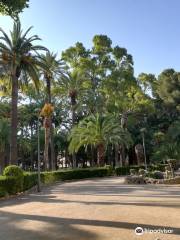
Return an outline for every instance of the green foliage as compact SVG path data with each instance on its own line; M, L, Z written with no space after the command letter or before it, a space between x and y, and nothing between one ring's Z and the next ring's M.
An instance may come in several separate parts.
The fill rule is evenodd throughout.
M0 187L0 198L3 197L4 197L8 194L7 193L4 189L5 188Z
M130 174L130 170L133 170L133 173L136 174L138 173L139 169L145 169L145 167L143 166L125 166L123 167L117 167L115 168L115 172L117 176L125 175L129 175Z
M23 170L17 166L15 165L11 165L9 166L8 166L4 169L3 174L4 176L9 177L14 177L16 180L15 186L18 193L19 192L23 190L23 183L24 179Z
M61 171L45 172L41 173L41 181L44 183L51 183L62 180L66 180L81 179L95 177L102 177L109 176L110 172L109 173L109 169L104 167L105 168L99 168L81 169L75 169L71 170Z
M174 69L166 69L159 75L158 80L158 93L160 97L165 103L173 105L177 107L180 106L180 73L175 71Z
M69 139L70 139L69 151L72 153L72 152L76 152L78 151L80 147L84 146L87 148L88 145L96 146L97 147L98 145L102 144L106 147L110 144L122 144L122 143L128 146L132 143L130 135L128 132L122 129L119 123L115 117L111 115L104 115L95 114L97 115L92 115L86 118L79 122L78 126L74 127L71 132Z
M3 118L1 119L0 120L0 151L2 152L5 148L6 146L9 142L10 128L8 119Z
M17 178L15 177L0 176L0 188L3 193L12 194L14 194L18 192L18 188L19 186L17 184Z
M153 165L154 164L148 166L148 171L152 172L153 171L158 171L165 172L165 168L169 165L167 164L159 164Z
M19 13L23 11L23 9L28 7L29 5L29 0L0 0L0 13L4 15L8 15L15 19L17 19Z
M37 185L38 177L37 173L33 173L25 172L24 175L23 189L24 191L29 189L36 185Z

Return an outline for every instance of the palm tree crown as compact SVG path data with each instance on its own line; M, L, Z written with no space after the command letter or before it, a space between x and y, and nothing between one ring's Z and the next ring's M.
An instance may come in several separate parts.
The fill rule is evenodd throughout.
M93 145L97 147L98 161L99 165L103 165L104 163L104 159L105 151L108 145L110 144L114 145L118 144L122 144L122 143L128 146L131 144L131 139L130 135L127 131L122 129L118 121L114 116L110 115L103 115L95 114L97 115L92 115L79 122L79 124L72 129L69 139L70 141L69 150L72 154L72 152L77 152L81 146L85 146L86 147L89 145Z

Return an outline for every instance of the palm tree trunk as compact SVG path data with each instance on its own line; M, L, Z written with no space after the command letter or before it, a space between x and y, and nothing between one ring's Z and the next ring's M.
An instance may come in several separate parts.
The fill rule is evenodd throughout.
M54 141L53 137L54 137L53 131L52 118L51 120L50 129L46 130L45 143L45 151L44 155L45 157L46 167L48 167L48 171L49 170L49 166L51 166L51 170L55 170L55 158L54 145ZM48 76L46 76L46 88L47 94L46 101L47 103L51 104L51 78L50 80ZM50 150L50 154L51 152L50 161L48 155L49 151L49 147L51 151ZM48 166L47 166L47 162L49 162ZM46 146L47 143L48 146Z
M97 147L97 156L98 166L104 166L105 151L104 144L99 144Z
M48 155L49 151L49 146L50 132L50 128L45 128L45 142L44 157L44 168L45 170L49 170L49 153Z
M71 96L71 100L72 114L72 128L75 124L76 120L75 112L76 98L75 96ZM72 164L73 168L76 168L77 166L77 162L76 155L74 152L72 155Z
M56 169L55 164L56 166L55 161L55 156L54 141L54 131L52 123L51 122L50 135L50 142L51 156L51 170L55 170Z
M118 167L120 166L119 151L119 145L115 145L115 166Z
M18 162L17 155L17 134L18 116L17 108L18 100L18 78L15 73L13 76L12 74L12 91L11 98L12 96L11 109L11 131L10 148L10 164L15 164L16 166Z

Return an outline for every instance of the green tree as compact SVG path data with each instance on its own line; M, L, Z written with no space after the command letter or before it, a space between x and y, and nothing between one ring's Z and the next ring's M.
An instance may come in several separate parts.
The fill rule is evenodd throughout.
M95 114L97 115L92 115L86 118L79 122L79 124L72 129L70 135L69 139L70 141L69 149L70 153L77 152L80 148L80 147L84 146L87 148L88 145L95 146L97 149L97 155L98 165L103 167L104 163L105 153L108 145L110 144L114 145L123 143L127 146L129 146L131 142L131 138L129 133L127 132L129 131L124 130L120 127L119 123L115 117L111 115L103 115Z
M51 94L52 89L52 85L55 80L62 75L63 75L64 71L64 66L62 61L57 59L57 54L52 53L48 51L40 57L43 64L44 65L46 66L46 69L43 69L43 75L46 85L46 103L52 103L52 92ZM50 130L50 134L44 134L48 136L48 137L47 141L44 142L48 145L45 147L47 154L43 157L47 158L45 160L45 162L48 162L49 161L48 156L49 145L50 143L51 155L51 169L55 169L55 161L54 156L55 158L54 149L53 133L52 116L51 118L51 123ZM48 131L47 127L45 130Z
M158 89L157 91L161 99L167 104L174 106L178 108L180 107L180 72L177 72L173 69L165 69L158 77Z
M10 38L3 29L0 29L2 35L0 38L1 42L0 43L0 63L6 70L10 80L12 92L11 93L12 102L11 105L11 143L10 150L11 154L10 158L11 164L17 164L17 127L18 121L17 114L18 92L21 82L28 83L28 77L34 82L36 88L38 88L39 76L38 67L45 67L41 62L36 52L40 50L45 50L47 49L39 45L34 45L34 42L41 39L36 35L32 36L28 38L27 36L31 28L29 28L24 34L22 31L20 21L14 23L13 31L10 33Z
M17 19L19 13L23 11L23 9L28 7L29 5L29 0L0 0L0 13L4 15L8 15L15 19Z

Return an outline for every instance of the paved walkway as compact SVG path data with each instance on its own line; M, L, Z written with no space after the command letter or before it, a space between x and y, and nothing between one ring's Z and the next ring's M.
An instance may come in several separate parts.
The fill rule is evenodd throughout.
M41 193L31 194L22 196L6 201L0 201L0 240L81 240L157 240L180 240L180 186L146 185L147 186L122 185L122 178L105 178L72 182L60 183L50 187L46 187ZM154 229L165 228L174 230L174 234L158 234L146 233L141 236L135 236L134 229L138 226L144 228Z

